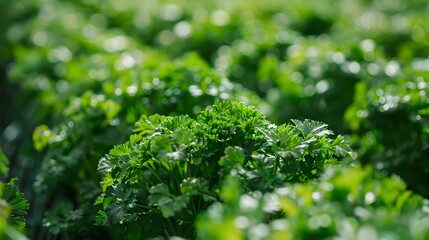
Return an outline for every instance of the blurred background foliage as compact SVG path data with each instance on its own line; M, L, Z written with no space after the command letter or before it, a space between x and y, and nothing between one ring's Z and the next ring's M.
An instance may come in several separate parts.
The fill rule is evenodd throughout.
M428 133L429 101L427 96L429 88L429 3L425 0L361 0L339 1L330 0L252 1L134 0L93 0L61 1L57 0L11 1L0 2L0 146L11 160L11 175L19 178L18 184L33 206L28 221L31 239L48 239L51 233L40 226L46 210L59 208L74 211L58 203L65 202L74 207L91 208L91 202L96 195L98 178L96 170L98 160L113 146L128 138L134 123L143 114L194 115L218 99L235 99L255 105L274 123L281 124L293 119L309 118L327 123L335 133L346 135L356 150L355 156L363 164L388 174L397 174L407 183L408 188L425 197L429 197L426 181L429 177L429 146ZM73 225L72 220L58 219L64 226ZM104 235L93 230L94 237Z

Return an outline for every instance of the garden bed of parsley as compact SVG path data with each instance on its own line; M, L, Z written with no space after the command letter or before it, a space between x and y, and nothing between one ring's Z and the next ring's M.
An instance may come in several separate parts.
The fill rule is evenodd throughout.
M78 0L74 1L44 0L32 1L1 1L0 10L0 80L0 239L399 239L429 239L429 98L429 3L425 0L352 0L348 1L318 0L265 1L193 0Z

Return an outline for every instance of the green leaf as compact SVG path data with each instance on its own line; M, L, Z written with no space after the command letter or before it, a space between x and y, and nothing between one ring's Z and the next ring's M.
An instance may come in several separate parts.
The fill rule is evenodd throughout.
M105 212L101 210L99 210L97 216L96 215L96 220L95 225L106 226L108 226L108 217L106 213L107 212Z
M200 191L203 192L209 192L208 187L208 183L206 179L202 178L193 178L192 177L184 179L180 185L180 189L183 195L184 194L195 194Z
M99 162L97 170L101 172L106 173L106 174L112 171L112 170L117 166L110 161L110 158L107 154L107 156L101 158Z
M149 191L151 195L150 195L148 199L149 201L149 205L153 205L155 204L159 205L164 217L170 217L175 216L175 214L186 208L188 204L190 199L190 195L185 195L175 196L170 193L167 185L163 184L158 184L152 187L151 187Z
M331 135L334 133L326 127L329 125L320 122L307 119L303 121L302 121L295 119L291 120L302 133L304 138L305 138L310 135L315 135L319 137L321 137L327 135Z
M352 151L351 147L350 146L345 140L343 136L340 135L335 138L331 145L334 151L338 153L339 156L344 156L351 155Z
M265 137L268 141L272 142L277 143L279 139L279 137L275 130L277 129L270 128L266 129L265 127L257 127L257 128Z
M156 153L165 152L172 152L173 150L170 138L167 136L163 135L161 136L157 136L152 139L151 146L152 151Z
M225 156L224 156L220 159L219 164L222 166L234 166L238 164L241 165L243 165L245 158L242 148L238 147L227 147L225 150Z
M155 204L159 196L170 196L169 190L167 185L163 183L162 183L155 185L151 187L149 191L150 193L152 198L150 198L149 203L149 205L151 205Z
M84 213L82 209L73 209L73 204L66 202L61 202L59 206L55 209L50 210L45 213L45 217L43 220L43 225L48 228L49 232L55 235L59 234L64 231L70 231L76 230L78 224L83 218Z
M33 133L32 137L34 144L34 146L37 151L41 151L51 143L55 141L56 141L56 134L51 131L47 125L41 125L37 127L36 128Z
M115 180L111 177L113 176L109 173L107 173L103 178L101 183L100 183L102 191L103 192L105 192L107 187L113 185L113 184Z
M24 231L26 225L25 220L25 216L27 216L27 211L29 208L29 203L24 197L23 193L16 187L14 183L16 179L15 178L10 180L10 182L4 185L3 188L0 188L0 199L5 200L8 204L9 211L10 213L7 222L11 225L16 228L20 231Z
M184 147L185 148L187 146L182 146L175 150L173 148L170 138L166 136L162 135L163 136L158 136L154 137L151 143L151 148L152 150L160 161L175 161L184 159L186 156Z
M195 141L195 136L192 130L188 129L178 129L178 130L174 132L172 137L174 141L180 145L188 145Z
M148 135L154 134L158 129L158 128L161 123L165 118L165 116L164 116L156 114L154 115L149 116L143 115L140 119L140 120L135 123L135 127L133 131L143 136Z

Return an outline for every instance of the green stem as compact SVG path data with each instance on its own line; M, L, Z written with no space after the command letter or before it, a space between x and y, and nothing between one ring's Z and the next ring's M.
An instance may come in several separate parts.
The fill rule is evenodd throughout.
M159 182L162 182L162 180L159 176L154 169L156 167L152 165L151 167L149 162L148 164L142 165L145 167L154 174Z
M193 216L191 217L195 218L197 215L198 214L197 209L193 200L191 203L192 209L193 214L192 212L192 214Z
M170 236L176 236L176 233L174 225L171 223L170 219L166 218L165 220L167 223L167 232L168 232Z
M149 210L154 210L154 211L158 210L158 209L151 207L139 204L136 204L135 206L142 209Z
M279 166L280 157L277 155L276 157L274 169L274 174L277 174Z

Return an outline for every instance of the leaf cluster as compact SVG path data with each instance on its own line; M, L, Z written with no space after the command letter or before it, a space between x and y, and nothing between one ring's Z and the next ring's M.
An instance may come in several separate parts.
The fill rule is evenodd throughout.
M354 96L355 100L346 113L346 119L354 134L353 138L355 142L359 138L360 146L359 153L364 163L369 163L389 172L398 174L407 182L410 188L426 197L429 193L424 183L429 175L429 163L426 157L428 153L428 136L427 131L429 124L427 110L429 105L427 99L429 74L422 66L426 60L416 58L411 66L407 66L391 63L398 68L398 72L393 76L382 74L359 83Z
M33 140L35 148L40 151L44 151L44 158L40 169L37 174L35 185L36 189L41 195L45 194L52 195L64 186L76 195L65 201L85 210L86 217L79 219L71 219L77 222L92 219L91 214L96 212L88 202L93 202L100 190L96 187L100 179L97 173L97 161L114 145L124 141L131 133L132 126L137 118L142 114L158 112L172 115L183 114L195 115L195 111L203 108L212 103L217 99L238 99L257 103L257 97L249 93L249 99L239 87L222 78L212 70L195 54L190 54L171 62L167 61L135 78L131 75L121 81L105 81L100 94L88 90L79 97L74 97L63 111L63 119L51 128L46 125L39 125L33 133ZM52 233L57 234L57 230L53 229ZM70 232L77 232L71 228Z
M223 198L223 202L213 204L204 214L200 215L196 223L197 227L198 237L202 239L314 239L378 239L387 237L391 239L426 239L429 235L427 221L429 216L427 210L427 201L407 190L405 184L397 177L389 178L382 174L374 172L371 168L335 166L330 168L322 175L320 179L302 184L287 184L272 192L262 193L260 191L244 192L240 185L240 181L235 177L228 177L222 187L220 194Z
M266 122L263 116L252 111L242 111L219 104L195 116L217 99L231 99L248 102L258 107L274 122L281 123L294 119L314 119L325 122L336 132L350 134L360 161L388 173L399 174L408 184L409 188L428 198L429 194L425 184L428 178L428 62L427 0L391 1L352 0L345 2L330 0L291 0L287 2L247 0L209 0L202 2L175 0L148 1L144 0L38 1L13 0L1 3L0 19L9 22L0 38L1 43L0 76L8 68L8 79L19 87L20 93L12 93L19 101L6 108L5 116L16 116L13 123L0 136L0 144L9 144L6 133L15 128L22 139L37 126L33 134L33 142L27 137L21 147L13 143L11 149L16 149L21 169L16 170L35 182L36 212L47 217L31 216L36 236L43 221L57 238L106 238L95 234L102 228L91 225L98 211L98 225L107 226L113 238L170 235L193 236L195 215L214 203L226 198L219 195L222 179L231 175L238 179L244 195L257 191L264 193L274 191L285 182L302 183L318 178L328 164L351 151L342 137L334 137L324 124L307 120L279 126ZM122 143L130 137L127 147L117 147L98 164L98 160L116 144ZM374 233L369 227L355 233L363 238ZM101 179L97 172L97 164L102 176L102 189L97 185ZM135 135L131 137L133 124L137 121ZM6 171L8 165L0 164L0 172ZM91 205L101 193L98 206ZM53 238L39 233L38 239ZM190 117L171 117L187 113ZM380 223L389 216L381 214ZM2 95L0 99L1 112L4 104ZM406 213L403 221L411 220ZM33 145L38 152L29 151Z
M0 238L5 239L14 239L21 240L28 239L25 237L26 227L26 223L25 218L27 215L27 211L29 207L29 203L24 197L23 193L19 190L15 183L16 179L12 178L9 182L6 183L0 180ZM0 148L0 178L3 180L7 175L9 162L7 158L4 154Z
M327 165L350 153L350 149L342 137L330 138L332 133L325 124L307 120L301 121L295 120L293 124L277 126L266 120L263 114L253 107L232 101L220 101L204 110L194 119L187 116L169 117L158 115L144 116L136 123L134 133L126 143L116 146L104 157L100 160L98 169L103 175L102 184L103 192L97 202L103 206L97 218L97 223L109 227L119 224L123 226L124 235L133 224L144 224L149 215L157 230L156 234L171 236L193 237L195 233L193 226L196 216L213 203L220 200L219 191L220 185L227 176L235 176L240 179L244 191L271 191L286 182L304 182L318 177ZM150 234L147 232L139 232L133 239Z

